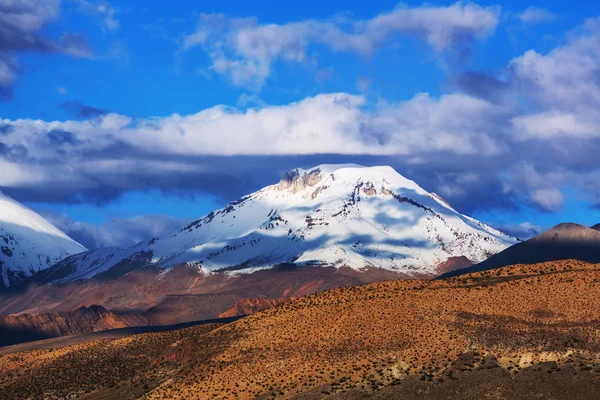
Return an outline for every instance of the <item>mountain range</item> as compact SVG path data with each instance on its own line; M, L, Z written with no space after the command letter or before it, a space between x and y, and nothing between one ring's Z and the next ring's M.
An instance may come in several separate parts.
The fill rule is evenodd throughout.
M0 293L0 314L62 312L99 304L110 310L144 312L157 323L174 323L203 318L215 318L244 298L291 298L337 287L397 278L431 278L448 271L482 261L514 244L517 240L455 210L436 194L427 192L389 167L363 167L355 165L322 165L308 170L296 169L285 174L279 182L236 200L168 235L151 239L131 247L94 249L69 256L49 268L43 269L7 293Z

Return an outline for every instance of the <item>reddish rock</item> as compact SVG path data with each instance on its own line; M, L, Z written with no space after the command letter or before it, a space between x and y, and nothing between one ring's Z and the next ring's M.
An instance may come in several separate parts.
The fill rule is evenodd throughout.
M235 305L220 315L219 318L224 318L247 315L260 311L294 300L296 298L279 298L275 299L265 298L244 298L237 301Z
M6 345L37 339L87 333L111 329L152 325L151 321L137 313L130 313L118 314L107 310L103 307L98 305L87 307L81 307L74 311L53 313L28 314L12 315L0 317L0 345Z

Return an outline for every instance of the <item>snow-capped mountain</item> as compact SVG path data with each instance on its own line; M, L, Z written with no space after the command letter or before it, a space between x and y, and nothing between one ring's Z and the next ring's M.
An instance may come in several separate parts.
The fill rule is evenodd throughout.
M4 194L0 191L0 287L6 287L39 271L50 267L67 256L86 251L85 247L74 241L38 214Z
M309 170L296 169L287 173L280 182L234 201L166 237L156 238L129 248L110 248L94 250L67 258L50 270L47 280L62 281L89 278L103 273L118 276L143 266L155 266L165 270L181 265L189 265L205 272L245 273L287 262L305 265L325 265L357 269L376 267L411 276L435 276L441 264L455 257L466 257L472 262L479 262L517 242L515 238L510 237L472 218L460 214L438 196L423 189L414 182L403 177L390 167L363 167L356 165L322 165Z

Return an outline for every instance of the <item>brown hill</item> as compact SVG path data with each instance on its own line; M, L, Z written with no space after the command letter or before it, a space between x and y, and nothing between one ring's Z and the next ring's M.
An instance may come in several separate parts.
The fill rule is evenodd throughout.
M452 271L441 276L441 278L445 278L473 272L488 270L516 264L533 264L542 262L573 259L595 263L600 262L600 231L597 227L591 228L571 223L563 223L526 241L517 244L495 255L480 263L467 268Z
M600 223L598 224L597 224L591 227L591 229L593 229L599 231L600 231Z
M141 312L155 324L162 325L216 318L234 306L238 300L246 298L269 298L273 299L298 297L335 288L370 283L381 280L402 278L399 274L375 268L358 271L349 268L317 267L302 267L286 264L266 270L231 276L224 274L207 274L191 267L177 267L164 274L153 268L143 268L117 278L108 280L94 279L27 287L0 292L0 315L23 313L51 313L71 311L84 306L99 305L114 312Z
M550 398L555 399L600 399L600 284L600 265L570 260L532 265L520 265L438 281L392 281L338 289L288 302L208 332L184 333L177 337L146 335L53 350L39 350L0 356L0 398L43 397L83 397L87 399L171 398L258 399L288 398L301 399L359 399L368 398L391 399L512 399Z
M136 313L118 314L111 312L100 306L95 305L88 307L82 307L74 311L54 313L12 315L0 318L0 346L2 346L47 338L86 333L118 328L152 325L148 319Z

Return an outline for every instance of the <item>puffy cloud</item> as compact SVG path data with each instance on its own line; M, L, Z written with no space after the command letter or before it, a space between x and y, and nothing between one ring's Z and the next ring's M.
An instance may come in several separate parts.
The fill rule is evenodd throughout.
M533 6L528 8L519 14L518 17L522 23L531 25L543 22L553 21L557 18L555 14L545 9Z
M185 116L177 115L145 119L132 119L115 113L82 120L52 121L29 120L0 120L0 129L4 152L0 168L11 173L0 175L0 187L11 188L17 198L50 201L108 201L126 191L159 188L165 190L199 189L215 193L228 200L277 181L286 170L300 166L307 167L326 162L355 162L367 164L390 164L409 177L417 180L428 189L437 191L454 204L468 210L491 205L511 206L501 200L507 186L500 183L498 173L509 170L519 159L509 122L514 113L510 108L464 94L456 93L435 98L427 94L420 94L407 101L367 107L362 96L339 93L320 95L282 106L269 106L243 111L230 107L218 106ZM511 179L511 191L520 195L529 193L537 204L545 208L559 205L542 204L538 193L562 182L554 179L548 187L532 168L528 179ZM53 187L51 195L46 189L49 184ZM536 161L534 151L528 157Z
M514 121L517 132L523 139L544 137L549 138L560 136L597 137L600 118L596 111L600 106L600 19L592 19L586 22L584 26L569 36L566 44L544 55L532 50L513 60L510 66L513 77L513 83L518 90L518 94L529 101L532 109L527 115Z
M99 225L95 225L71 219L65 214L58 214L46 212L42 212L43 216L73 239L89 249L114 246L131 246L150 238L163 236L179 229L190 221L176 218L165 215L146 215L136 216L129 218L115 218Z
M175 114L167 117L132 120L128 117L113 113L79 121L2 120L5 132L3 140L8 146L21 145L26 148L33 162L70 160L94 168L122 168L128 161L124 159L99 159L98 153L119 144L155 160L146 162L160 163L160 158L170 156L191 157L215 155L223 156L242 155L299 155L322 154L405 155L446 152L461 155L476 154L493 155L503 151L497 129L492 131L489 122L505 118L509 110L463 94L446 95L436 99L427 94L421 94L405 102L382 104L374 109L366 109L364 97L342 93L320 95L282 106L270 106L242 111L230 107L218 106L185 116ZM175 161L174 167L181 168L181 159ZM75 107L79 115L88 110Z
M201 14L196 31L186 36L183 42L183 51L200 45L211 58L213 71L228 77L234 85L260 89L271 73L272 65L278 61L301 63L310 59L308 52L311 45L322 45L336 52L347 51L366 56L372 53L384 42L395 35L409 35L421 39L439 53L461 53L476 39L484 39L496 30L500 10L496 7L483 7L470 3L459 2L447 7L424 6L412 8L401 5L389 12L380 14L370 20L358 20L342 17L320 20L313 19L282 24L260 24L253 18L230 18L221 14Z

